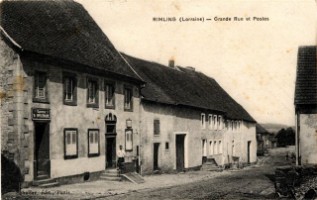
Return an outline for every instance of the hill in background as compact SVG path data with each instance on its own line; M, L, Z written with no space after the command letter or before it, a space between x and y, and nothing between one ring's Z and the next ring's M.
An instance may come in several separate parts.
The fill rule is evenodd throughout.
M282 124L268 123L261 123L263 124L259 124L263 127L269 132L276 134L279 131L284 128L285 129L287 129L289 126L290 128L290 126ZM291 126L292 129L295 130L295 126Z

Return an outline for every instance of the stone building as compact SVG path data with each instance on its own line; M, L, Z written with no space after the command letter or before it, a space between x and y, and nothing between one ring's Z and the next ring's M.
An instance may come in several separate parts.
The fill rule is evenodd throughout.
M304 46L299 48L298 52L297 75L296 79L295 96L295 101L296 131L296 156L297 158L296 163L299 165L311 165L309 164L317 165L317 83L316 46Z
M192 67L184 67L175 66L174 61L170 61L169 66L165 66L155 63L139 59L124 55L128 61L137 72L146 82L146 87L142 88L141 93L142 96L141 101L141 153L142 173L154 173L156 170L165 172L174 171L180 171L197 168L198 169L207 161L212 160L219 166L229 165L235 162L242 163L252 163L256 162L256 150L257 146L256 139L255 120L248 114L246 110L227 94L215 80L197 71Z
M0 78L1 96L1 153L15 162L22 172L24 180L24 185L40 179L56 179L61 183L95 179L107 167L114 167L116 163L116 150L120 144L126 151L126 163L132 162L137 153L140 128L140 99L139 92L144 82L136 73L116 49L84 8L78 3L71 1L2 1L1 6L1 15L0 64L1 74Z

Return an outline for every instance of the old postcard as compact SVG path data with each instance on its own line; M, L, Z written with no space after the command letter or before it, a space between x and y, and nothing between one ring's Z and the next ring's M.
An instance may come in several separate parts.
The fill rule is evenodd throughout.
M313 199L317 197L317 78L316 52L317 32L317 5L315 0L237 0L182 0L161 1L129 0L2 0L0 4L0 83L1 183L1 194L4 199L177 199L275 199L282 197L301 199Z

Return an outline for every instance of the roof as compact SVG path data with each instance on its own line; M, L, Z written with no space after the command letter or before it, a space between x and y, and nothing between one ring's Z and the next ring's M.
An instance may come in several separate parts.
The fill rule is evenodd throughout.
M146 82L146 86L141 91L145 100L174 105L183 105L202 109L206 109L215 111L224 112L228 118L244 120L252 122L256 122L247 111L232 98L230 96L214 79L209 77L204 74L187 68L179 67L175 69L156 63L139 59L123 54L123 55L137 72Z
M54 1L50 0L46 1L3 1L0 6L1 14L1 20L2 34L8 35L10 39L14 41L25 51L32 52L63 60L69 61L102 70L106 72L115 73L127 77L142 81L120 54L82 5L76 2L69 0Z
M268 134L269 133L264 127L257 123L256 126L256 133L263 134Z
M316 50L316 46L302 46L304 47L299 47L298 51L297 72L296 80L295 95L295 104L317 104L317 73L316 56L317 58Z

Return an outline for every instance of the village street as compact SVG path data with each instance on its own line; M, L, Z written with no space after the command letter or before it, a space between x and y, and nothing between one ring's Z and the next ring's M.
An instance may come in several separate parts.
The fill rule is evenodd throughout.
M146 182L142 184L135 184L125 181L121 182L101 181L96 181L76 184L64 185L57 187L44 189L34 188L27 188L22 190L22 195L16 196L14 199L275 199L276 197L274 185L274 171L275 167L291 163L285 160L286 151L291 151L293 150L280 148L271 150L269 156L260 157L256 165L234 170L226 170L222 172L197 171L175 174L167 174L147 176L144 177ZM3 199L13 199L9 197Z
M182 185L151 190L138 191L120 195L108 197L103 199L273 199L277 198L274 186L274 174L275 164L279 165L283 164L277 160L284 159L283 155L278 157L263 157L258 165L249 167L242 170L232 171L232 173L210 179Z

